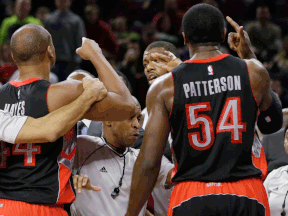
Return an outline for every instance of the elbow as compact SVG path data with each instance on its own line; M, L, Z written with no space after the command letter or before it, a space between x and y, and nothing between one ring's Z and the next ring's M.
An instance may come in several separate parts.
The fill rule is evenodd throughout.
M47 133L45 138L46 140L46 142L54 142L62 135L59 135L59 134L55 132L56 133L51 132L53 133Z
M119 121L125 120L131 117L135 114L136 108L136 104L133 100L132 102L128 101L125 105L124 108L125 106L124 110L125 108L125 112L123 112L123 115L119 116Z

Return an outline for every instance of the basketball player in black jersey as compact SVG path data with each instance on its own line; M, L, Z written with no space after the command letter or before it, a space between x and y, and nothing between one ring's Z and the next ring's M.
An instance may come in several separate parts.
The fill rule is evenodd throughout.
M76 148L76 131L74 126L66 135L51 143L29 143L12 145L8 143L1 143L0 190L0 197L1 215L12 215L16 216L29 215L37 216L68 215L63 209L63 204L73 202L75 196L72 186L71 171ZM0 90L0 109L7 111L14 115L24 115L39 118L75 100L83 91L82 82L74 80L66 81L54 84L49 84L49 73L55 62L55 52L51 36L43 27L35 24L27 24L19 29L12 35L11 42L12 56L20 72L19 78L6 84ZM83 117L92 120L115 120L119 121L131 117L134 112L134 102L129 91L103 55L97 43L84 37L81 46L76 52L84 59L91 61L96 68L100 79L104 84L108 93L104 99L92 105Z
M55 142L59 138L65 134L78 122L87 111L94 102L102 100L107 95L107 91L104 85L97 79L93 79L88 77L82 80L83 84L84 92L74 101L69 104L62 107L54 111L43 117L35 119L35 118L24 116L11 116L11 118L18 119L24 118L27 119L23 125L20 123L19 127L21 128L18 134L13 135L16 137L14 143L38 143ZM3 141L7 142L11 141L5 140L8 135L5 134L7 129L7 133L15 133L14 128L18 128L18 120L14 121L11 121L12 126L3 122L0 123L1 133L4 137ZM6 128L2 128L4 124Z
M219 44L224 41L226 33L223 15L219 10L208 4L198 4L188 10L183 19L183 37L189 48L191 59L178 66L169 74L163 76L154 81L147 94L147 105L149 116L141 151L134 167L129 205L126 216L137 215L139 211L150 194L159 171L160 159L164 150L170 129L172 130L173 143L172 148L175 165L172 182L176 184L170 200L168 215L270 215L267 196L260 178L261 170L255 167L252 161L252 147L258 110L265 111L269 109L272 99L269 90L269 83L270 79L267 71L261 63L253 58L245 60L222 54L219 50Z

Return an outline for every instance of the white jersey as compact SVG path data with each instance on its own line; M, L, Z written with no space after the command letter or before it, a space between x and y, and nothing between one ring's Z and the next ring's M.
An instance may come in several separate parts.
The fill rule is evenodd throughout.
M125 152L125 171L119 195L115 198L112 198L111 194L116 186L117 188L123 171L124 161L124 157L120 157L106 144L104 138L95 137L85 135L87 136L78 136L78 143L75 158L75 169L80 167L85 160L85 162L80 171L80 174L85 174L89 177L91 184L100 187L101 191L97 192L93 191L82 190L81 193L76 195L76 199L71 207L71 212L72 216L112 216L110 215L124 216L127 210L128 206L133 169L139 152L139 149L129 148L129 151ZM163 189L166 181L167 175L174 166L164 157L163 157L159 174L155 187L162 187ZM144 216L146 211L147 201L139 215ZM91 153L91 157L87 158Z
M266 190L268 197L269 205L270 207L271 215L275 216L279 215L280 216L282 211L282 207L284 200L285 199L285 207L286 215L288 212L288 195L286 196L286 200L285 196L288 191L288 165L286 165L274 170L268 174L267 178L264 182L264 186Z
M0 110L0 140L3 141L10 143L15 143L15 140L18 134L25 123L28 117L26 116L11 116L11 114L2 110Z

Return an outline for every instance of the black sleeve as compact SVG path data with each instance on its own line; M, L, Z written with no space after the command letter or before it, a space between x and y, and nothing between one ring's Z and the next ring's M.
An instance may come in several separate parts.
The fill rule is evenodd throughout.
M283 120L282 106L279 100L276 95L270 87L270 89L269 91L272 97L272 102L270 106L266 111L262 111L259 116L257 124L261 133L265 134L269 134L274 133L281 129L282 128Z

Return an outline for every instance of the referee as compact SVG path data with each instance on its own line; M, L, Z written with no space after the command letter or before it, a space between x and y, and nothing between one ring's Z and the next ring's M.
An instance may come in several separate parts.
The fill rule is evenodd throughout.
M131 148L134 144L139 134L141 111L140 103L134 98L137 105L136 113L129 119L119 122L103 122L103 134L102 138L89 136L78 136L78 142L75 159L75 167L78 173L89 176L91 184L99 186L102 190L98 192L91 190L83 190L80 194L78 193L74 202L71 206L71 212L72 216L106 216L115 215L124 216L128 205L133 168L136 160L139 153L138 149ZM163 187L169 185L171 173L174 166L164 156L162 160L160 172L157 180L156 187ZM146 204L138 215L144 216L146 212ZM78 179L74 177L74 186L82 177L78 175Z

